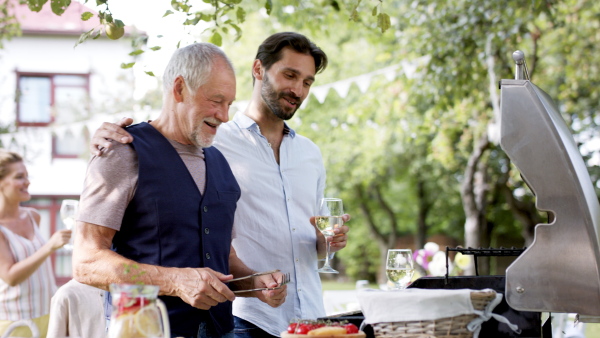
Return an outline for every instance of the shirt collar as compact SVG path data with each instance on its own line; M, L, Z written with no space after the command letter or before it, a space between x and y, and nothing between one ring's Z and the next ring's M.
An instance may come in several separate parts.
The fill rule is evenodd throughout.
M257 123L252 119L246 115L241 112L237 112L234 116L233 121L237 124L239 128L244 129L259 131L259 127ZM288 135L294 139L296 132L291 128L284 121L284 129L283 131L284 135Z

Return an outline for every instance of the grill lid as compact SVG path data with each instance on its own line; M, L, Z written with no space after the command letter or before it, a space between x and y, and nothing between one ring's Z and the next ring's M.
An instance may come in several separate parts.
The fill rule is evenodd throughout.
M551 223L536 225L534 242L506 270L506 298L510 306L518 310L579 313L590 316L600 316L600 258L598 233L600 220L600 206L585 164L569 129L559 113L557 107L548 94L525 78L527 72L523 53L518 51L513 54L516 64L516 79L501 79L501 146L519 170L524 180L536 196L536 206L538 210L549 212Z

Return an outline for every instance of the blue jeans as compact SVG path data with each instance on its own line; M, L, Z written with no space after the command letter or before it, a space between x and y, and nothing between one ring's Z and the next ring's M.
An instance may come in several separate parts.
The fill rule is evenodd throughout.
M234 334L233 331L226 333L222 336L218 336L210 332L207 328L207 324L204 322L200 324L200 325L197 338L234 338Z
M255 325L245 320L238 317L234 316L234 327L235 338L275 338L278 336L274 336L266 332Z

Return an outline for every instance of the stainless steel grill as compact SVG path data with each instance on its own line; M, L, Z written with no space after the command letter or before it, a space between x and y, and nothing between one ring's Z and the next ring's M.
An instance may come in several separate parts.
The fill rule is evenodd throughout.
M519 170L524 180L536 196L536 206L538 210L548 212L549 223L536 225L534 242L529 247L521 249L515 248L447 248L446 257L451 250L475 256L475 263L480 256L518 256L507 269L505 276L477 276L466 276L422 277L408 287L436 289L456 289L461 288L480 289L491 288L505 295L503 301L493 310L519 326L522 331L519 335L508 329L505 324L492 321L483 324L480 337L552 337L550 321L541 324L541 312L577 313L580 321L600 322L600 259L599 240L600 206L585 164L573 137L551 97L529 80L524 54L519 51L512 54L516 64L515 79L501 80L501 146ZM363 315L358 312L336 318L360 321ZM372 332L367 330L368 337L373 337Z
M600 218L600 206L585 164L569 129L559 113L555 104L546 93L527 79L526 66L523 53L518 51L513 54L516 65L515 80L501 80L501 146L519 170L523 178L536 196L536 208L550 214L550 222L536 225L534 241L506 270L506 297L509 305L514 309L530 311L577 313L588 316L600 316L600 254L598 242L598 229Z

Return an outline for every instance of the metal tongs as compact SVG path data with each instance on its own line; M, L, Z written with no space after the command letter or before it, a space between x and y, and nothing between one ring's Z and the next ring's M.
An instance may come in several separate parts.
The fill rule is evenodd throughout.
M290 273L283 274L283 279L281 283L277 286L268 288L269 287L240 290L233 291L234 294L241 293L257 291L270 290L274 290L279 289L291 281ZM225 282L232 282L246 279L259 276L266 275L274 273L281 271L277 269L274 270L263 272L256 273L246 276L233 279Z
M273 270L264 272L259 272L248 275L243 277L235 278L225 282L226 283L233 282L250 278L264 275L276 273L281 271L278 269Z

